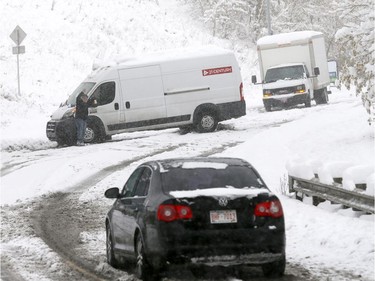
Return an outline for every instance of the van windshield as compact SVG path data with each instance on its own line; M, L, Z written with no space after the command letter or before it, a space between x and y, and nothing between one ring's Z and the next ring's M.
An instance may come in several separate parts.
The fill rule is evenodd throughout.
M83 91L84 93L88 94L94 86L96 84L93 82L84 82L80 84L68 98L64 105L73 106L75 106L76 102L76 97L77 97L79 93Z
M267 70L265 78L265 83L269 83L274 82L280 80L292 80L299 79L303 78L304 71L304 67L301 65L295 65L293 66L288 66L269 69Z

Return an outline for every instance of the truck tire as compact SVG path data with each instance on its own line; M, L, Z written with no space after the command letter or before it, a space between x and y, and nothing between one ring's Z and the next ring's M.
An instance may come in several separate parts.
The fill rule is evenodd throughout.
M216 113L212 110L206 110L199 113L197 120L196 127L196 128L199 133L204 133L216 131L218 123L218 119Z
M271 105L266 105L264 106L266 111L267 112L271 112L272 110Z
M311 101L310 94L308 94L308 95L305 102L305 107L311 107Z
M327 104L328 100L328 94L326 88L319 90L314 93L314 98L317 105L323 104Z

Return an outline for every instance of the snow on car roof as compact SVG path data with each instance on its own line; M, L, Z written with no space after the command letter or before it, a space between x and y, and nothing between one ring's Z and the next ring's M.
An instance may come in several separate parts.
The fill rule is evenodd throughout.
M181 168L186 169L207 168L218 169L226 169L228 166L229 165L225 163L205 162L184 162L181 167Z
M238 158L234 158L206 157L202 158L198 157L196 158L184 158L168 159L156 161L159 167L161 173L166 172L171 168L175 168L194 169L203 168L224 169L228 167L226 166L233 165L251 165L243 160Z
M256 196L261 193L265 193L270 194L270 191L264 188L260 188L248 187L241 189L228 186L227 187L223 187L203 189L190 190L180 191L172 191L168 193L175 198L193 198L201 196L220 197L225 197L234 198L246 196L251 198Z

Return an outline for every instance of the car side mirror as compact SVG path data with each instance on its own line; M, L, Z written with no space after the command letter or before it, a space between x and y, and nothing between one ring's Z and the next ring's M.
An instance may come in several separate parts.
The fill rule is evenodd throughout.
M104 194L106 198L113 199L115 199L119 198L120 192L119 193L119 188L115 187L113 188L109 188L111 189L106 190Z
M314 70L314 75L316 76L320 75L320 71L319 67L315 67Z
M255 84L257 83L257 79L256 75L253 75L252 78L252 83Z

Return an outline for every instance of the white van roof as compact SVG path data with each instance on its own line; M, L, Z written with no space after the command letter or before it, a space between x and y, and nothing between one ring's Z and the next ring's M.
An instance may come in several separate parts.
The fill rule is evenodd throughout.
M138 67L155 64L160 64L164 71L176 70L181 67L191 65L195 65L201 63L204 57L206 64L214 64L219 61L226 65L228 62L236 62L229 57L235 56L232 51L215 46L208 45L210 46L204 46L193 48L180 48L162 51L161 52L146 54L131 57L127 56L120 56L108 61L96 62L93 65L93 71L86 79L86 81L94 80L109 79L115 77L117 70L123 68ZM224 55L228 58L223 58ZM219 59L216 57L221 56ZM183 64L180 62L185 61Z
M94 70L100 67L111 66L123 67L136 66L141 66L147 64L160 63L178 60L207 57L213 57L218 55L229 54L233 53L232 51L215 46L202 46L194 48L193 47L187 48L181 48L171 49L163 51L152 53L144 54L136 56L119 56L110 60L101 62L93 65Z

